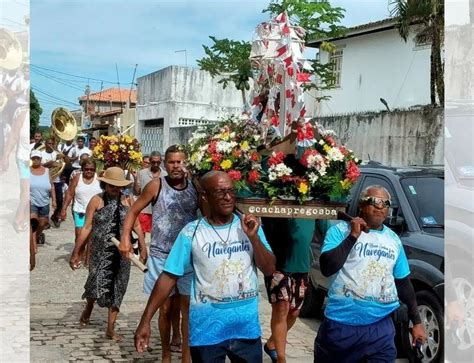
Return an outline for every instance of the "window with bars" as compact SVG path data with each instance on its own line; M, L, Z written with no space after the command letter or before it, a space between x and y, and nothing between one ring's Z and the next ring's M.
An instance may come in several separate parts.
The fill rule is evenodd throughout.
M183 118L179 118L178 122L178 126L199 126L206 125L217 122L217 121L203 119Z
M330 53L329 59L329 63L333 64L332 65L333 71L333 79L330 83L330 86L337 88L341 88L341 78L342 64L342 60L343 52L341 48Z

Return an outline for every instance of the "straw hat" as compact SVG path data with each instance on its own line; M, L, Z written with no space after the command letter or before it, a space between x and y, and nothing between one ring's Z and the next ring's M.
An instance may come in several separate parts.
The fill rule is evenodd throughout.
M111 167L107 169L106 168L105 172L102 177L98 177L97 179L111 185L122 187L124 187L129 185L134 181L126 180L124 174L124 170L118 167Z

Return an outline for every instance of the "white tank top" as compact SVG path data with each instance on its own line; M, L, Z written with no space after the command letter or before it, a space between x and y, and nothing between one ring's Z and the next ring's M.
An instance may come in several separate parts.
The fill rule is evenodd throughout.
M75 190L75 195L73 207L73 211L79 213L85 213L87 205L94 195L101 193L102 191L99 180L97 180L97 175L95 174L92 182L89 184L84 183L82 174L80 174L78 183Z

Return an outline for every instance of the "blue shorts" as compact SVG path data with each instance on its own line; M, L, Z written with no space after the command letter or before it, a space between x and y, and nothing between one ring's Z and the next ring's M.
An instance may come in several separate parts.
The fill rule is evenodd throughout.
M149 256L147 263L148 271L144 275L144 293L150 295L154 287L155 283L158 279L160 275L163 271L166 259L159 257ZM189 272L182 276L177 278L177 289L181 295L190 295L191 287L191 282L193 277L193 273ZM171 296L175 293L173 292L169 295Z
M190 347L192 362L195 363L211 363L220 362L224 363L227 355L232 361L241 362L262 362L262 349L261 338L254 339L232 339L224 341L214 345L200 346L192 346Z
M76 228L80 228L84 227L85 221L85 213L82 213L73 211L73 213L74 223Z
M50 205L49 204L45 206L36 206L32 204L30 206L30 212L31 214L35 214L39 217L44 218L49 218L50 209Z
M314 349L314 362L323 363L347 363L363 361L384 363L395 362L397 354L395 344L395 330L391 315L373 324L355 326L338 323L338 322L325 318L320 326L315 340Z

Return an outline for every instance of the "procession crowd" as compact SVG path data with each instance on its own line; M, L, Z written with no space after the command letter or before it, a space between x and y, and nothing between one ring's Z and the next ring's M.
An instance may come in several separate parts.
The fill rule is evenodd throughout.
M271 333L262 349L274 362L285 362L286 337L299 314L308 284L308 272L310 267L309 246L312 236L289 238L293 220L267 218L262 221L251 214L243 215L235 207L236 195L231 178L224 172L210 171L197 181L186 170L186 154L183 147L174 145L166 150L163 163L159 151L144 157L143 170L131 172L112 166L99 174L91 154L97 140L91 138L87 147L83 136L56 146L54 138L43 141L41 133L37 132L29 145L31 165L18 163L21 178L30 178L29 207L20 204L14 224L18 231L30 227L23 222L30 220L31 270L36 266L35 252L46 242L43 231L47 228L62 228L60 223L68 218L69 205L75 228L75 245L69 262L73 271L84 264L89 270L82 297L87 302L79 319L81 327L88 324L95 304L108 308L107 337L120 342L122 338L114 327L129 280L132 254L147 265L148 271L144 275L143 291L150 296L135 334L135 346L139 353L148 350L153 315L159 310L158 327L162 345L162 361L171 362L171 351L182 351L182 362L224 362L226 356L236 362L262 362L261 330L258 316L259 290L257 270L263 273L269 301L272 306ZM325 239L320 261L322 274L332 277L324 319L315 340L315 362L393 362L397 356L394 341L395 331L391 316L402 300L408 307L414 343L427 339L417 309L414 290L408 277L410 272L401 242L395 234L383 224L390 205L390 194L381 186L370 186L360 195L360 214L350 222L342 222L330 228ZM58 152L66 163L63 172L57 176ZM112 241L113 236L121 242L118 248ZM148 246L144 239L150 233Z

